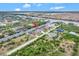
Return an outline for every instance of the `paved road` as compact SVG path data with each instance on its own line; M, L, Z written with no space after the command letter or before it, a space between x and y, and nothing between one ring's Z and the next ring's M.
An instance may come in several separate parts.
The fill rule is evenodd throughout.
M0 42L4 42L10 39L21 36L22 35L25 33L35 30L36 28L40 28L46 25L46 24L39 26L35 28L30 29L25 31L22 31L13 35L8 36L0 39Z
M5 55L9 55L17 51L18 50L19 50L24 47L30 44L43 36L47 34L51 31L56 29L56 28L60 26L61 25L54 27L54 28L49 30L48 32L44 32L42 35L38 36L35 38L29 41L28 41L25 43L12 50L6 53Z
M72 23L76 25L77 26L79 26L79 22L71 21L61 19L61 20L54 19L50 19L50 22L62 22L68 24L68 23ZM39 17L33 17L35 18L39 18ZM46 19L45 17L42 18ZM40 17L41 18L43 17Z
M62 22L68 24L68 23L72 23L77 26L79 26L79 22L69 21L68 21L64 20L66 21L62 20L50 19L50 22Z

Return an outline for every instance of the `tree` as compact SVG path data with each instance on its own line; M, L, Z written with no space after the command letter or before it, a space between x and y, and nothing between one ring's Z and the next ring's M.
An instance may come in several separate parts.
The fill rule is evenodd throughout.
M5 36L2 34L0 34L0 38L3 38Z
M6 31L10 34L8 35L11 35L15 34L15 31L11 29L10 29Z

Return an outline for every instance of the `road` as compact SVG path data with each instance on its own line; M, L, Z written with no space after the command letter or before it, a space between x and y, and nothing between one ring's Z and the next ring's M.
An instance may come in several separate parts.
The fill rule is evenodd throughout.
M25 31L20 32L10 36L6 37L0 39L0 42L4 41L2 42L4 42L15 37L17 37L24 34L24 33L29 32L36 29L37 28L32 28L32 29ZM78 26L79 26L79 23L77 22L70 21L58 20L54 19L50 19L50 23L57 22L63 22L67 24L70 23L72 23ZM38 27L39 28L43 26L45 26L45 24Z
M71 23L72 23L77 26L79 26L79 22L69 21L64 20L66 21L63 20L59 20L53 19L49 19L51 23L52 22L62 22L66 24Z
M60 26L61 25L54 27L54 28L49 30L48 32L44 32L42 35L38 36L35 38L29 41L28 41L25 43L12 50L6 53L5 54L5 55L9 55L17 51L18 50L19 50L28 45L40 38L47 34L51 31L56 29L56 28Z
M77 26L79 26L79 22L71 21L60 19L61 20L54 19L50 19L49 17L50 22L62 22L68 24L68 23L72 23ZM45 19L47 18L44 17L39 17ZM40 18L38 17L33 17L36 18Z
M10 39L21 36L22 35L25 33L35 30L36 28L40 28L46 25L48 23L44 24L35 28L30 29L25 31L22 31L18 33L5 37L0 39L0 42L4 42Z

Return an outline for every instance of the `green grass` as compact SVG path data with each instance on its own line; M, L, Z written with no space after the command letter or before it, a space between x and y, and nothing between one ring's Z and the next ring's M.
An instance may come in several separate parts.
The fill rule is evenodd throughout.
M59 49L56 51L55 50L59 47L59 44L62 42L63 38L64 40L70 40L70 41L74 41L76 44L73 50L74 51L73 54L71 54L75 56L75 55L79 55L79 53L78 53L79 51L78 51L79 50L79 44L78 43L79 43L79 37L78 36L72 35L68 33L63 33L62 37L60 38L60 40L49 40L45 36L32 43L32 44L29 45L27 47L22 48L21 50L19 50L16 52L15 53L11 54L12 56L18 55L18 56L64 56L65 53L64 50L63 50L59 48ZM70 32L70 31L79 32L79 27L76 26L72 24L68 24L67 26L66 24L62 24L59 28L62 28L67 31ZM52 30L51 32L53 32ZM54 51L55 51L55 52Z
M70 33L65 33L65 35L64 33L62 37L65 39L71 40L75 42L79 42L79 37L74 35L68 34Z
M70 32L71 31L78 33L79 33L79 27L71 23L67 24L62 23L60 27L60 28L64 28L62 29L66 30Z
M49 56L48 55L50 56L53 55L51 56L56 55L62 55L62 53L58 52L55 53L54 50L56 50L56 48L59 43L60 42L55 41L51 41L45 38L45 37L41 37L43 38L37 39L39 40L26 47L12 54L12 55L25 56L47 56L45 55ZM55 46L56 46L56 47L55 48Z

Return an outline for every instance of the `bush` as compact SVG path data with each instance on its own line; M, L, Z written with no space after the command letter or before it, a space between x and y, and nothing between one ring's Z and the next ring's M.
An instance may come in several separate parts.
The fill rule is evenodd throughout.
M1 33L0 38L3 38L5 36L2 34Z

